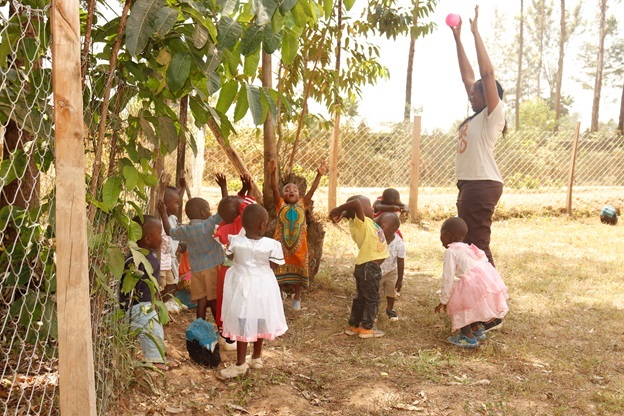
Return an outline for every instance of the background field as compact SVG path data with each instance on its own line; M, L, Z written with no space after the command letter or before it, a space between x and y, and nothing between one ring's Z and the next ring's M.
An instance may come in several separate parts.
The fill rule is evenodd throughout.
M354 249L345 223L335 226L328 223L321 271L303 301L303 311L295 315L288 300L284 302L290 329L282 338L266 344L264 368L235 381L218 381L214 371L195 365L186 358L183 329L195 316L191 311L176 316L165 330L170 353L183 362L183 368L161 375L140 369L130 393L119 398L110 413L117 415L177 414L330 415L392 415L396 414L449 415L611 415L624 413L624 365L622 361L624 330L624 275L622 247L624 228L602 225L595 216L581 219L545 218L498 220L493 227L493 251L499 269L511 292L510 312L501 331L488 333L488 338L477 351L461 351L443 342L450 332L449 320L433 314L439 288L443 249L438 239L439 220L421 226L402 224L408 247L405 288L396 308L401 320L391 324L381 313L377 325L386 332L385 338L362 340L343 335L354 290L352 272ZM222 353L223 361L229 366L234 360L234 353Z

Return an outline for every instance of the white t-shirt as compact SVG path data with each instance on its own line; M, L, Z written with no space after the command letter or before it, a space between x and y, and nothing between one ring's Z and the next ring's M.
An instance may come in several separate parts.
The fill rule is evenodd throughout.
M178 273L177 267L178 263L175 254L179 245L179 241L173 239L165 233L164 226L161 233L162 237L161 253L160 260L161 270L172 270L175 277ZM178 226L178 220L176 215L170 215L168 218L170 226L172 229Z
M382 276L393 270L397 268L397 258L406 258L406 249L405 245L403 241L399 235L395 233L394 238L392 242L388 244L387 248L389 255L380 266L382 274Z
M487 107L461 128L458 133L456 164L456 174L457 180L491 180L503 183L502 177L494 158L494 148L505 124L505 103L501 100L489 116Z

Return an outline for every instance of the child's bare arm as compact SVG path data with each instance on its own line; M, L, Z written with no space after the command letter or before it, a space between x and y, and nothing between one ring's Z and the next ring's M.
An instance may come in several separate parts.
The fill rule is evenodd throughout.
M277 164L275 160L271 159L269 163L269 171L271 179L271 185L273 192L275 206L277 207L278 204L281 198L281 196L278 189L277 178Z
M395 205L389 205L385 204L380 200L376 200L373 204L373 208L375 212L393 212L401 209L401 206Z
M240 197L253 196L253 188L252 184L253 180L250 174L246 173L240 175L241 183L242 181L242 186L241 190L238 194Z
M402 287L404 274L404 262L405 258L397 257L397 274L398 276L395 288L398 292L400 292Z
M226 176L222 173L219 172L215 174L215 181L220 188L221 190L221 194L222 198L224 198L228 196L227 183Z
M330 219L334 222L339 222L344 211L353 211L358 218L362 221L366 220L365 219L364 209L359 199L354 199L335 208L330 211Z
M180 177L178 181L178 195L180 199L180 201L183 201L184 194L187 189L188 185L186 181L185 177Z
M160 215L165 233L169 236L170 236L170 231L171 229L167 214L167 209L165 204L163 200L159 200L157 204L157 209Z
M272 270L276 270L279 266L280 265L271 261L270 262L270 266Z
M321 164L317 170L317 174L312 184L311 185L310 189L307 193L304 198L304 203L307 207L311 202L314 194L320 182L321 177L326 174L328 169L325 161L322 161Z

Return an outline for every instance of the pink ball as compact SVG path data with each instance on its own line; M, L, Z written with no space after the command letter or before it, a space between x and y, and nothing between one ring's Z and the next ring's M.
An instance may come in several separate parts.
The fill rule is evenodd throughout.
M448 14L445 21L448 26L451 27L456 27L460 22L460 16L457 14L451 13L449 14Z

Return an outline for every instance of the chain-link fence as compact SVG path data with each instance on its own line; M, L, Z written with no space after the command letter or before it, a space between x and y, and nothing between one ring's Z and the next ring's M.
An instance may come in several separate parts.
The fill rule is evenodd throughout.
M505 183L505 192L499 208L499 215L515 215L565 212L575 136L574 130L559 133L518 131L509 133L496 144L495 156ZM399 188L406 203L409 195L411 150L414 133L412 123L387 124L383 130L375 131L366 126L345 125L341 127L338 173L338 203L355 192L376 198L385 187ZM579 136L575 164L572 194L574 210L585 213L599 211L605 203L624 207L622 191L624 186L624 136L584 133ZM420 134L419 211L423 217L441 218L455 212L455 173L456 133L433 132ZM297 150L293 171L310 180L322 159L327 158L332 131L317 128L305 130ZM254 131L241 131L238 137L231 138L231 146L239 152L253 176L261 180L263 173L262 136ZM223 152L212 139L208 137L205 155L209 165L204 177L206 186L214 186L210 166L231 176L236 175ZM284 132L284 145L281 152L282 164L286 164L290 157L295 130ZM325 207L326 190L322 185L318 190L319 207Z

